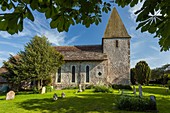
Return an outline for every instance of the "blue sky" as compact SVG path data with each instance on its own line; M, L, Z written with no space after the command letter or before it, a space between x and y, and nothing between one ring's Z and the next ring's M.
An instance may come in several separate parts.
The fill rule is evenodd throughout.
M16 55L19 51L24 49L24 45L31 40L31 38L35 36L36 35L42 36L42 35L46 36L49 40L49 41L55 45L84 45L101 44L105 29L111 12L102 15L102 21L103 22L98 25L99 26L93 25L89 28L83 27L85 26L78 24L80 25L71 26L68 32L63 32L59 33L56 29L50 29L49 22L49 20L46 20L43 14L40 14L36 12L34 12L35 20L36 21L32 22L27 19L25 20L24 24L24 28L23 32L13 35L11 35L6 32L0 31L0 68L3 64L3 61L7 60L9 58L9 54ZM131 63L131 67L134 67L139 60L144 60L148 63L151 68L159 67L165 64L170 63L170 51L164 52L160 52L160 47L158 43L158 38L153 38L153 35L152 35L148 33L141 33L140 30L135 30L137 24L135 21L136 17L133 13L142 6L139 4L133 8L127 7L123 8L115 6L112 7L116 7L123 22L129 34L132 38L131 39Z

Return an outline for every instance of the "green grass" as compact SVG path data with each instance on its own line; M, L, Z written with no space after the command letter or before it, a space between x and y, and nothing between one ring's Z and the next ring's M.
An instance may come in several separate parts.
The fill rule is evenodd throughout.
M112 92L114 93L94 93L93 90L87 90L83 92L79 93L76 93L78 89L74 89L70 90L57 90L53 92L44 94L37 94L21 93L17 94L14 100L10 100L6 101L4 95L0 95L0 113L142 113L140 112L124 111L116 109L114 101L120 96L120 94L117 89ZM165 88L161 87L151 86L143 86L143 94L146 98L147 97L151 95L155 95L156 96L158 111L159 109L159 113L170 113L170 92L167 93ZM56 101L52 101L52 97L55 92L60 97L62 92L65 92L66 96L64 99L60 98ZM124 95L133 95L131 91L124 90Z

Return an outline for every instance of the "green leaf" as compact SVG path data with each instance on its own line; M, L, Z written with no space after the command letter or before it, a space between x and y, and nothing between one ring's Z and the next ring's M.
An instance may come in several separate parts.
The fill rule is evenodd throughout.
M0 30L4 31L7 30L8 22L9 21L0 21Z
M32 13L28 7L27 9L27 14L26 14L28 19L31 19L29 20L34 21L34 17Z

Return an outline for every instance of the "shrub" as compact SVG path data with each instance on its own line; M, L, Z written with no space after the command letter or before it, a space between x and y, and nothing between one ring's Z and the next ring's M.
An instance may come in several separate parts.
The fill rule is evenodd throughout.
M88 85L84 87L87 89L94 89L96 87L93 85Z
M111 93L113 92L114 91L109 88L105 86L95 86L94 91L95 92L110 93Z
M46 86L46 92L52 92L52 90L53 90L51 86Z
M170 80L168 80L167 84L170 90Z
M113 84L112 87L114 89L123 89L132 90L131 86L129 85L116 84Z
M39 90L35 87L32 88L33 94L38 94L39 92Z
M147 98L132 97L128 96L124 97L126 96L121 96L121 97L116 99L115 103L117 108L121 110L136 111L147 111L156 110L156 106L154 102L153 102Z

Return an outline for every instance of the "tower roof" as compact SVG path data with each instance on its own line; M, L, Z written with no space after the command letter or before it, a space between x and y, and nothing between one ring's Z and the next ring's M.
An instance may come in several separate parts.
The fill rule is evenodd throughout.
M105 32L103 38L130 38L130 35L128 34L126 29L116 9L117 8L113 8L112 12L109 19Z

